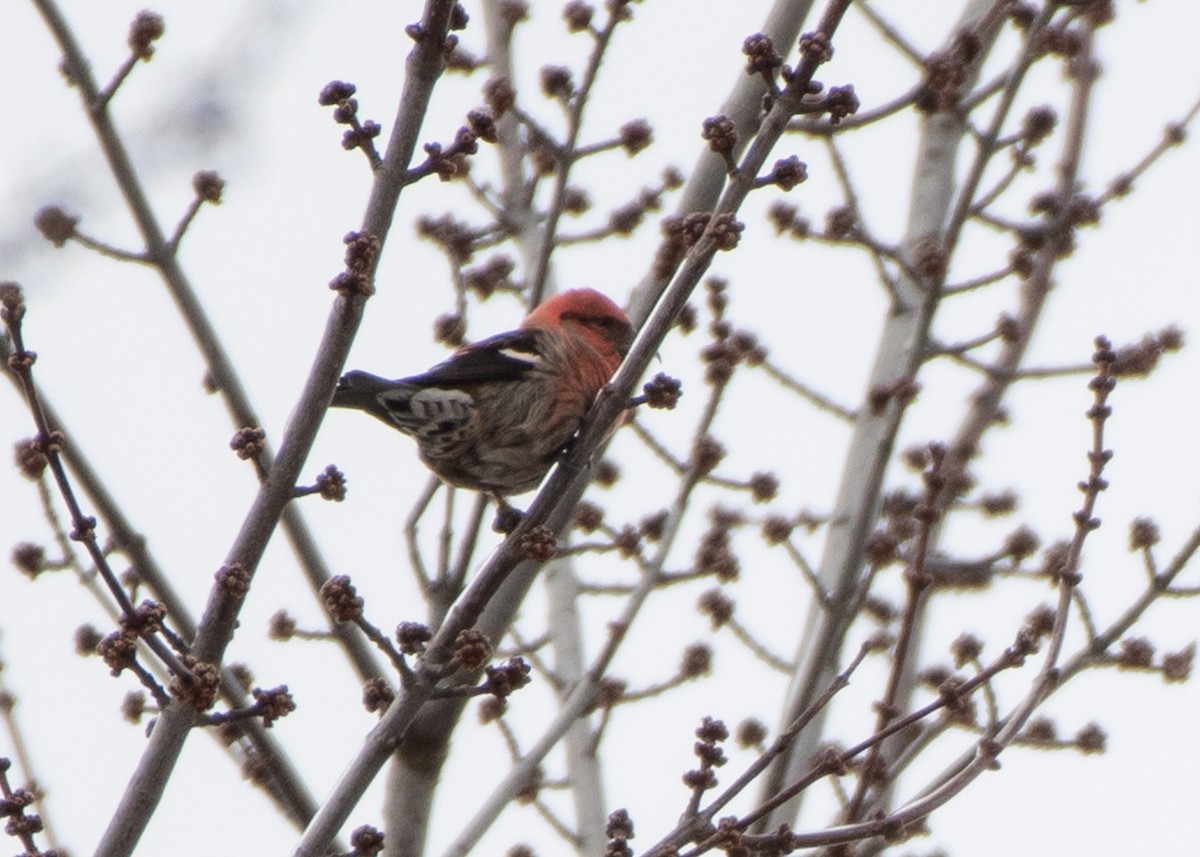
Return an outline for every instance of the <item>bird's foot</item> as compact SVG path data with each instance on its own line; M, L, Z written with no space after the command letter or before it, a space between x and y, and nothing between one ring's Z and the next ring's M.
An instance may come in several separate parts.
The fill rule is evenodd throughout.
M497 512L492 524L492 529L496 532L509 535L517 528L525 516L524 512L514 507L500 497L496 497L497 505Z

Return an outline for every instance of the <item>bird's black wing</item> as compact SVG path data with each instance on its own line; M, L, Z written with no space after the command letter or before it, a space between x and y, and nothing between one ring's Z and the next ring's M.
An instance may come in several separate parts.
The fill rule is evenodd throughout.
M421 375L400 379L397 383L429 387L450 387L461 384L487 382L513 382L521 379L540 362L536 330L519 330L496 335L466 347Z

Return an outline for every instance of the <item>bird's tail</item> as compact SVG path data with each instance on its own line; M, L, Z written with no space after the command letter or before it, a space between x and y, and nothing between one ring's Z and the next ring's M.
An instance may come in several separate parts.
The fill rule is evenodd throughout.
M342 376L336 388L331 401L331 406L358 409L391 423L391 421L379 400L379 394L396 386L396 382L361 371L352 371Z

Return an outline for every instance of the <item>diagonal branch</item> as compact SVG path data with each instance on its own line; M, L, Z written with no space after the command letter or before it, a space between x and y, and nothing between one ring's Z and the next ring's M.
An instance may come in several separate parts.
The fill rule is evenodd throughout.
M84 54L55 0L32 0L61 48L69 78L79 91L84 107L112 173L141 235L146 249L138 258L158 270L204 359L212 385L222 393L235 428L262 426L231 360L176 255L175 238L167 239L143 188L137 172L111 117L107 92L100 91ZM283 509L283 528L315 593L332 575L305 520L295 505ZM382 674L380 666L357 631L345 624L333 630L363 681ZM255 461L260 477L269 469L274 452L266 445Z
M429 644L414 681L400 693L371 733L298 845L295 857L317 857L337 832L434 690L452 659L454 642L460 632L472 627L524 557L523 540L534 530L548 526L552 531L565 522L586 481L589 463L627 407L635 386L717 253L720 240L708 229L690 250L653 312L642 327L624 362L597 398L568 454L555 468L514 532L499 546L449 612L442 626ZM714 220L723 215L731 218L745 200L771 151L800 105L802 96L825 55L820 50L807 51L788 86L772 107L713 213ZM813 42L828 44L850 0L832 0L823 18Z
M339 296L335 300L309 376L277 454L228 555L228 564L237 563L252 576L271 536L292 497L292 490L322 419L364 309L365 296ZM383 165L376 174L362 230L382 244L386 239L431 94L443 68L443 48L453 4L450 0L428 0L422 19L423 34L409 55L405 85ZM197 714L178 701L162 712L148 746L95 853L107 857L131 853L158 803ZM241 604L218 587L212 590L193 649L200 660L219 663L232 636ZM50 6L49 0L37 0L40 6Z

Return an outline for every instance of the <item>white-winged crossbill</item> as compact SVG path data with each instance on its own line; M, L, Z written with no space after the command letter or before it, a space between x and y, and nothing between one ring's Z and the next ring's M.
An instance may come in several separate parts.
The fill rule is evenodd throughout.
M420 375L391 380L355 370L341 377L331 405L361 409L416 440L423 462L446 483L501 496L523 493L537 486L572 438L595 397L616 370L632 342L634 330L625 313L607 297L591 289L577 289L552 297L532 311L517 330L499 334L459 349L450 358Z

